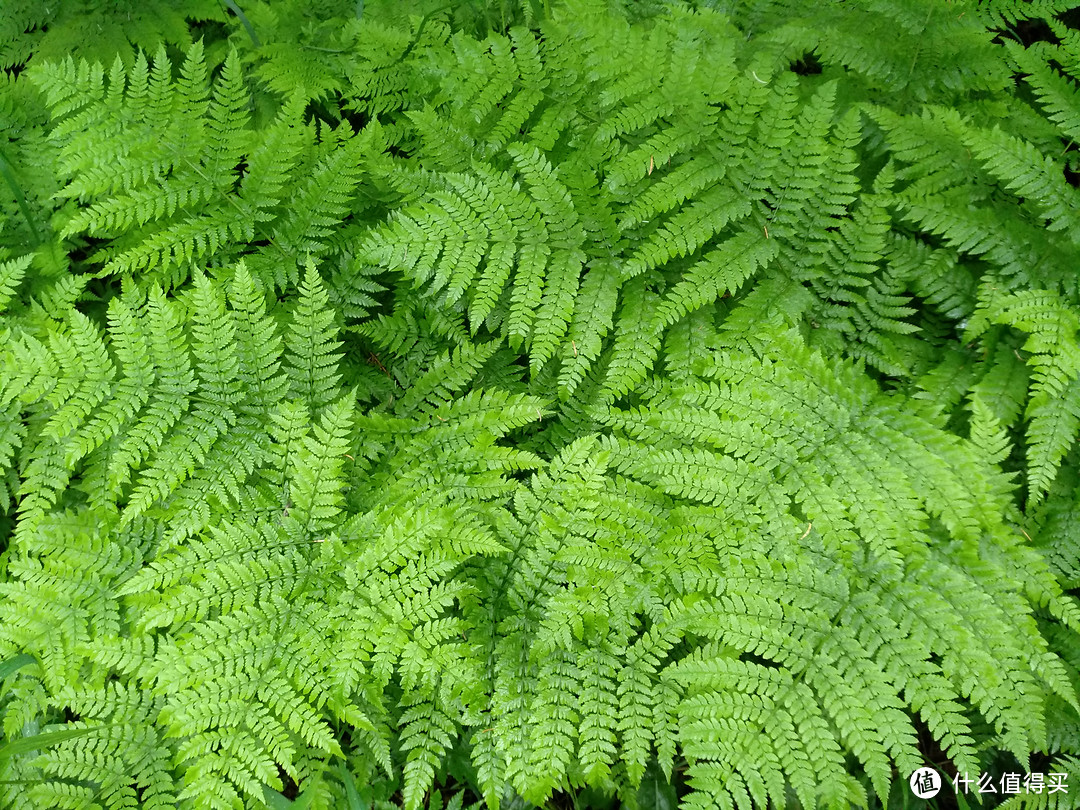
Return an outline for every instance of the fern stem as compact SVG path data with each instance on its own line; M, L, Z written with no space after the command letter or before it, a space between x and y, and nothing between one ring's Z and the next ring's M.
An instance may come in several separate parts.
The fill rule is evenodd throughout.
M234 0L223 0L224 4L237 16L247 32L251 40L256 48L261 48L261 43L253 27L250 22Z
M31 233L36 248L42 240L22 190L15 176L13 167L1 148L0 150L0 171L9 187L12 191L22 214L26 221Z

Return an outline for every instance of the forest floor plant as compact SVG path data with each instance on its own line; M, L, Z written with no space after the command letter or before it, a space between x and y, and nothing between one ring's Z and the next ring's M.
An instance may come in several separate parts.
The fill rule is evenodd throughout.
M1064 0L469 0L63 0L4 0L0 23L0 806L14 810L73 808L639 808L643 809L917 807L907 776L929 765L946 781L937 806L1080 806L1080 134L1080 15ZM954 778L1065 773L1067 791L957 792Z

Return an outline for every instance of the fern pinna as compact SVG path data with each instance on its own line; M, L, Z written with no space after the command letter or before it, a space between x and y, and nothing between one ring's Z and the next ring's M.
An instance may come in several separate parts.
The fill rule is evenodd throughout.
M83 0L56 11L19 3L0 13L0 259L0 804L14 808L250 808L603 806L713 808L894 806L912 771L929 764L952 776L1041 770L1073 773L1080 756L1080 581L1078 179L1080 48L1074 12L1063 2L652 3L515 3L191 2L165 8ZM1008 805L1063 806L1071 797L1024 792ZM79 24L109 33L94 42L77 36Z

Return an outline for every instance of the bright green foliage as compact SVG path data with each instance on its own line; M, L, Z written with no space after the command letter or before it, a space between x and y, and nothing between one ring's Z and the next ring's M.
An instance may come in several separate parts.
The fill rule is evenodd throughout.
M106 240L91 256L103 275L151 275L175 285L181 283L191 262L227 261L247 251L247 243L266 242L251 258L252 266L280 285L296 281L296 271L279 269L326 251L325 238L346 212L345 202L360 178L359 157L377 128L368 129L368 137L356 138L346 124L333 130L300 122L300 97L288 97L266 127L252 128L251 101L236 53L230 54L210 87L201 43L190 46L176 81L164 47L148 62L140 52L129 72L117 56L110 70L70 60L45 64L33 75L57 121L51 133L60 176L70 178L60 195L83 205L63 221L62 238Z
M1080 38L1075 10L1056 0L892 0L629 3L342 0L134 3L81 1L0 8L0 146L0 805L13 808L516 808L620 803L630 808L838 808L892 805L913 770L933 761L946 773L1061 771L1080 781L1080 283ZM1008 805L1063 808L1072 798L1029 794Z
M197 38L189 27L189 21L222 21L227 18L221 5L210 0L196 0L179 4L161 0L71 0L61 3L41 3L34 0L13 0L5 5L0 21L0 66L6 69L26 63L31 58L56 60L75 53L96 58L102 54L123 53L127 57L132 47L152 52L160 45L187 47Z

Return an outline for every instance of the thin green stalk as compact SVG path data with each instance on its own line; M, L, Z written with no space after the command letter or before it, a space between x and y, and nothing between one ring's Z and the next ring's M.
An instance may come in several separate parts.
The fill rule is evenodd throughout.
M40 245L42 240L39 231L22 190L15 176L13 167L0 148L0 173L12 191L30 230L35 246Z
M256 48L261 47L261 43L252 25L243 12L234 0L223 0L226 7L236 15L246 30L249 36Z

